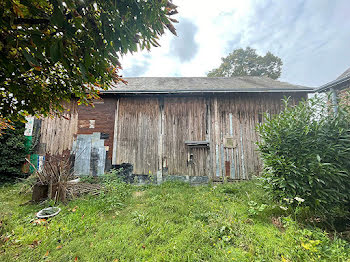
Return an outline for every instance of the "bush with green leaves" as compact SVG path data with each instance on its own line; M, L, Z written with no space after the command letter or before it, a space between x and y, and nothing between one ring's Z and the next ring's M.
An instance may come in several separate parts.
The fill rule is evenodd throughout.
M26 141L24 134L24 123L17 123L13 125L15 129L6 129L2 135L0 135L0 182L4 182L23 175L21 172L21 167L25 160L25 158L28 153L25 145Z
M327 216L328 220L333 216L344 216L349 212L350 198L350 109L344 105L339 105L338 112L334 113L332 105L318 96L291 106L288 99L284 99L284 110L279 114L272 116L266 115L264 122L257 127L261 140L257 143L264 165L264 172L263 177L265 187L276 200L291 199L299 197L306 201L302 204L308 207L314 214Z

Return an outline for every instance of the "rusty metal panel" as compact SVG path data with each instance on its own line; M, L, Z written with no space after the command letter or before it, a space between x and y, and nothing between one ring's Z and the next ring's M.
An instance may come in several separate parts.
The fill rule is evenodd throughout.
M230 177L230 161L225 161L225 175L226 177Z

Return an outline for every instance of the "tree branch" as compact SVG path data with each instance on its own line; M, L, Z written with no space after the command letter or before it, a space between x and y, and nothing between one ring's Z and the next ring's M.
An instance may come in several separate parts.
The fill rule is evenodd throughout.
M37 24L48 24L50 22L49 19L43 19L27 18L18 18L14 20L14 24L28 24L32 25Z

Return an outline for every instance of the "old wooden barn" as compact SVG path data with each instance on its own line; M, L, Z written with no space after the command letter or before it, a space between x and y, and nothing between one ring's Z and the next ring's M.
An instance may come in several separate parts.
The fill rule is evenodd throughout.
M129 163L133 165L133 174L154 177L159 181L176 178L197 182L226 178L231 179L248 179L262 168L255 145L258 137L254 126L263 121L264 112L274 114L281 110L281 99L286 96L295 101L305 98L313 89L277 81L264 77L212 78L202 77L191 77L171 78L151 77L149 78L126 78L128 85L120 84L102 93L102 99L96 102L94 107L78 106L73 101L65 118L42 119L40 142L41 154L60 155L75 154L75 170L77 174L85 175L89 174L98 175L116 164Z

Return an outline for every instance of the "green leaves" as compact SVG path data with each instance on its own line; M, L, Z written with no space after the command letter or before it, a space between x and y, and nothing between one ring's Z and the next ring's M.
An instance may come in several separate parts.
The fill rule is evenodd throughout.
M54 6L52 15L50 20L52 24L54 24L58 26L58 27L62 27L63 26L65 21L65 17L62 13L62 12L59 7L60 6Z
M50 57L52 62L55 63L59 61L61 57L61 47L62 45L60 41L55 41L50 47Z
M278 57L269 52L264 56L260 56L256 54L256 50L249 47L245 49L240 48L235 50L226 57L222 59L222 63L219 68L211 70L207 75L209 77L224 77L247 76L266 76L275 79L279 78L281 74L282 66L282 60Z
M87 71L84 64L83 63L79 63L79 67L82 73L84 79L87 80L88 76L87 75Z
M28 52L26 50L22 50L24 51L22 52L27 61L30 65L34 67L34 66L38 66L40 65L38 61Z
M333 216L340 215L339 210L345 213L350 211L348 207L350 203L350 140L350 111L348 106L341 106L338 114L334 115L330 104L317 97L306 101L302 101L296 105L291 105L288 100L284 100L285 108L280 114L265 119L264 123L257 127L261 140L257 145L264 163L264 172L265 186L277 200L299 196L305 200L305 204L314 212L321 216Z
M169 19L171 14L176 13L176 7L169 5L168 1L143 1L125 0L120 2L100 0L94 1L68 0L64 1L52 0L26 0L24 1L13 1L2 6L1 33L6 36L6 41L0 41L0 87L2 91L0 99L0 116L7 118L16 119L25 112L32 114L46 114L51 111L59 114L63 109L60 101L70 99L75 96L88 105L97 94L93 87L99 85L107 87L113 82L120 82L121 78L118 72L120 68L119 57L123 54L130 52L136 52L145 48L150 48L172 23Z
M18 122L13 124L15 128L13 129L8 129L4 130L4 132L0 137L0 157L1 161L0 170L0 182L3 182L7 180L12 179L21 175L21 167L28 152L25 146L26 141L26 137L24 135L24 124Z

